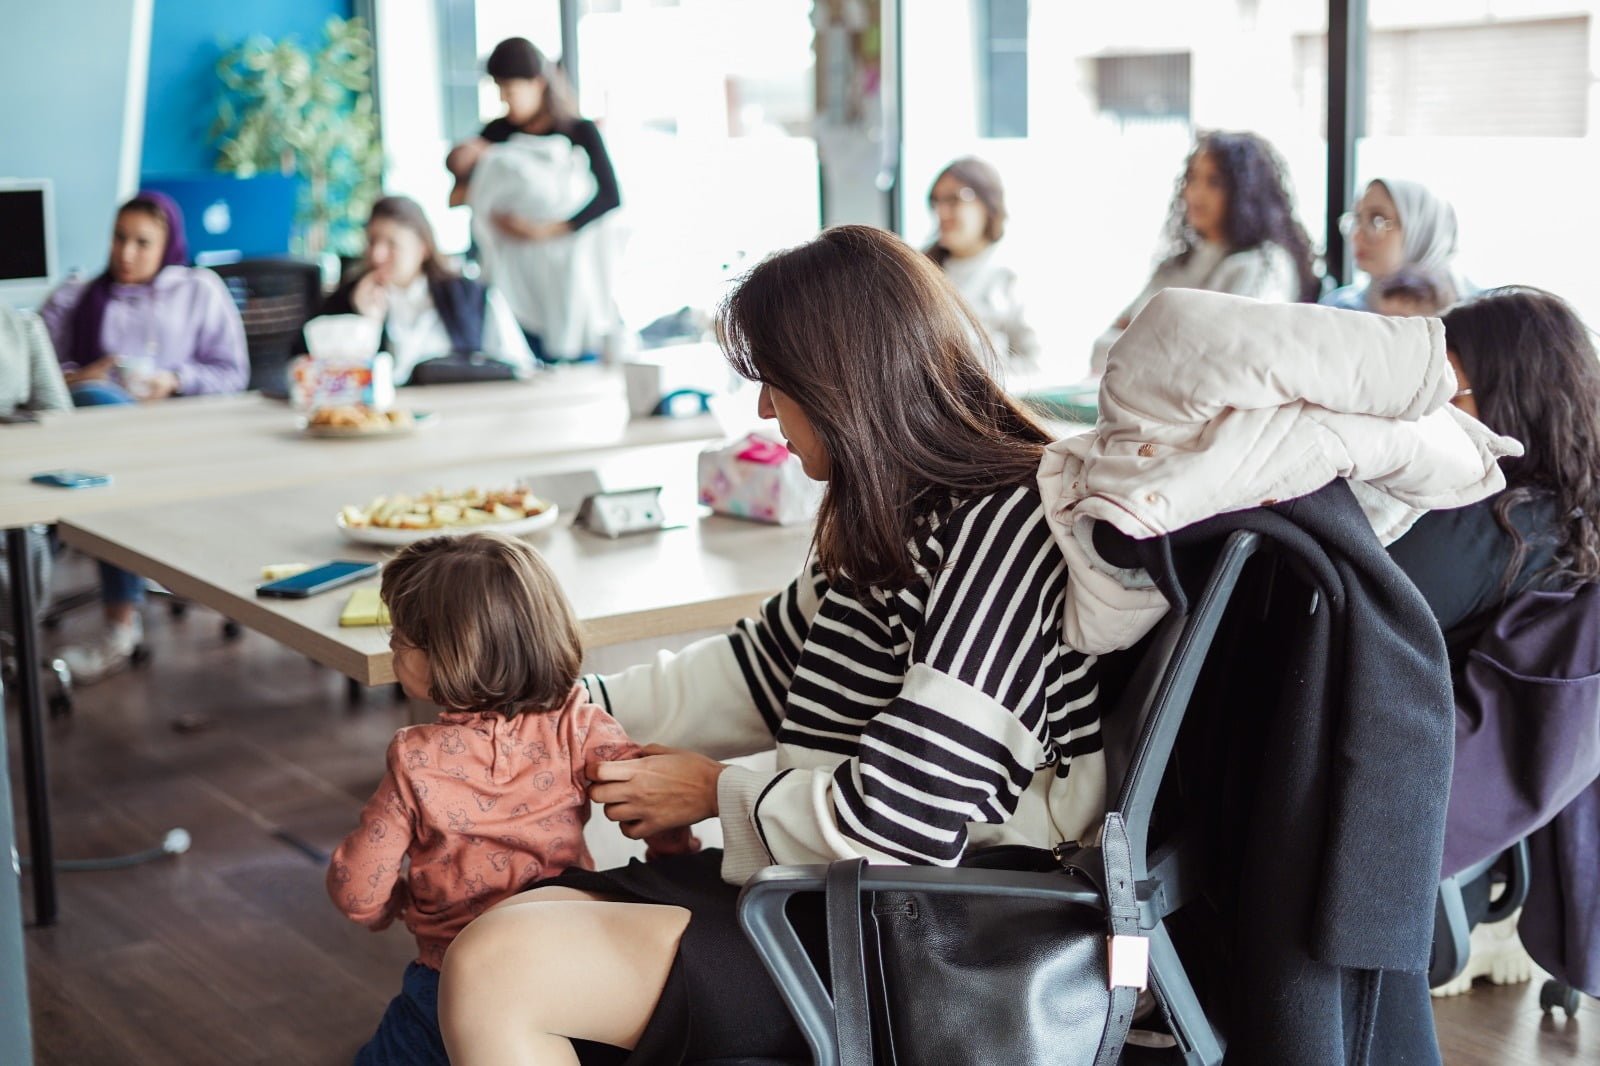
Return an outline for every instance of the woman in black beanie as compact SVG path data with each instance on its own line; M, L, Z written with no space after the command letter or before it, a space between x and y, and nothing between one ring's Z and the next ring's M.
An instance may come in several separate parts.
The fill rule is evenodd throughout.
M563 137L586 154L596 191L587 203L567 218L537 219L496 211L492 223L498 234L513 240L544 242L569 236L620 206L620 194L613 166L596 123L579 116L562 72L531 42L518 36L501 41L489 55L485 69L496 84L507 114L486 124L478 135L454 146L445 163L457 180L450 201L452 205L465 204L472 171L482 153L491 145L504 143L517 134ZM537 325L524 322L534 353L544 359L546 355ZM573 356L581 353L555 352L554 356Z

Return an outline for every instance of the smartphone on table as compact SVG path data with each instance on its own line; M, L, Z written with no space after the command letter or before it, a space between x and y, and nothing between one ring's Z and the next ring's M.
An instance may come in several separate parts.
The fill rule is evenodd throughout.
M32 475L31 481L41 484L71 489L109 485L112 479L108 474L69 470L54 470Z
M258 585L256 589L257 596L279 598L304 598L365 579L379 573L381 564L375 562L353 561L334 561L282 579Z

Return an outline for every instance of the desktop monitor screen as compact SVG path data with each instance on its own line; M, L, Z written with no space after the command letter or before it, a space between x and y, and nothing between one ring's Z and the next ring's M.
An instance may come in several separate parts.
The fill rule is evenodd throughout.
M40 182L27 183L0 183L0 233L6 236L0 240L0 282L43 282L49 278L52 266L49 227L50 198L48 184Z

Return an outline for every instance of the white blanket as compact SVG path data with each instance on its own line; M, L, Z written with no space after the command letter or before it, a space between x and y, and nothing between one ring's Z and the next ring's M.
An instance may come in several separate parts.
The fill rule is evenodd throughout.
M1450 404L1458 384L1445 355L1443 325L1437 319L1395 318L1314 305L1265 303L1220 293L1170 289L1152 298L1112 349L1100 392L1100 416L1094 430L1052 444L1041 464L1039 479L1052 529L1070 567L1063 636L1075 648L1096 654L1129 646L1151 629L1168 607L1143 573L1117 570L1098 558L1092 547L1092 522L1106 520L1135 539L1160 536L1211 516L1307 495L1338 477L1347 478L1381 542L1390 544L1428 510L1465 506L1505 487L1497 458L1522 454L1520 443L1494 433Z
M570 359L587 352L599 352L615 320L606 232L610 214L569 235L534 242L500 233L491 220L495 212L505 211L531 221L567 220L593 198L597 187L586 152L561 135L535 136L519 134L486 150L474 168L467 197L473 212L472 228L486 280L504 293L521 327L541 337L547 356Z

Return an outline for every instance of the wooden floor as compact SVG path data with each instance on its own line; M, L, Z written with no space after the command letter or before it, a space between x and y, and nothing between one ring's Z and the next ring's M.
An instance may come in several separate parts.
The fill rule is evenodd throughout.
M371 694L360 708L346 707L344 680L252 633L226 643L217 616L200 609L174 621L159 603L147 611L154 661L140 670L81 692L73 719L51 723L49 742L58 853L63 857L115 854L149 848L172 826L188 828L195 845L187 855L118 872L62 874L60 924L27 933L36 1060L44 1066L347 1063L394 992L414 946L402 929L372 935L342 918L325 899L322 864L304 850L326 851L344 835L380 774L385 746L404 713L386 694ZM1450 1066L1600 1063L1600 1006L1589 1000L1575 1021L1553 1021L1538 1012L1536 984L1499 989L1488 987L1437 1005L1441 1043ZM9 715L19 846L25 847L14 715ZM79 559L58 572L58 588L86 584L92 573ZM209 715L210 728L178 733L171 725L181 714ZM86 633L97 621L92 610L70 619L61 636Z

